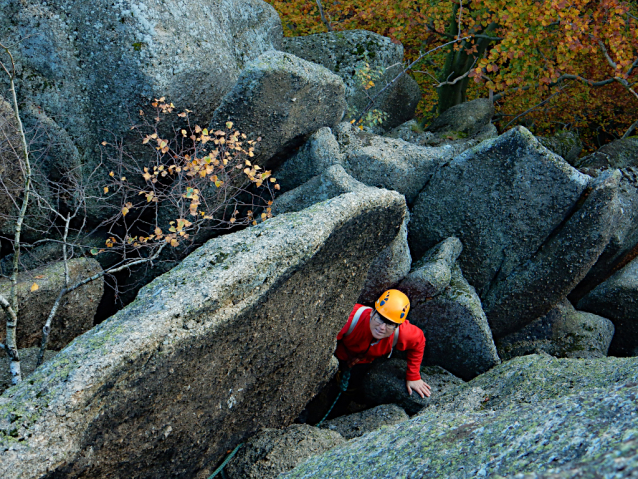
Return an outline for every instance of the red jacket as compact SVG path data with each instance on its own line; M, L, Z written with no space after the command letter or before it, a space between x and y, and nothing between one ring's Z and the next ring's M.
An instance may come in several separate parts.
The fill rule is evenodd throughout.
M356 304L350 314L347 322L337 336L338 344L335 354L339 360L348 361L364 354L358 363L369 363L378 357L390 355L395 335L379 340L374 339L370 330L370 318L372 309L368 309L362 313L353 331L348 336L344 336L348 330L356 312L362 305ZM407 358L408 362L406 374L406 380L413 381L421 379L420 372L420 367L424 352L425 338L421 329L411 324L407 320L399 326L399 336L395 349L402 351L407 351Z

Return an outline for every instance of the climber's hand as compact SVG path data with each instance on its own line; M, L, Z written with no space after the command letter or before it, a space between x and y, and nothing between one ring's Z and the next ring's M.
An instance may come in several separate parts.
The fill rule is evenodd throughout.
M406 381L406 385L409 395L411 395L413 390L419 394L422 398L426 397L430 397L431 391L429 385L422 380L418 380L416 381Z

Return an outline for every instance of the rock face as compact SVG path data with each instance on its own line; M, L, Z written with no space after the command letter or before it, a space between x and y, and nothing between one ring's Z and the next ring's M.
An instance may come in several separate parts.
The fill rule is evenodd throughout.
M163 477L175 474L192 477L207 477L229 449L262 427L287 425L299 414L325 376L334 348L334 339L357 297L371 261L394 239L405 214L405 200L395 192L377 191L368 195L346 194L300 212L280 216L252 228L209 241L185 259L180 265L141 290L134 302L76 340L24 382L6 392L0 399L0 448L4 449L0 476L39 477L45 474L69 477L91 477L120 476L135 471L136 477Z
M393 358L385 361L377 360L365 379L363 385L365 399L370 404L396 404L406 411L410 415L415 414L429 403L430 398L421 398L415 391L410 396L406 389L405 376L407 361L400 359ZM435 366L421 366L421 377L431 388L433 398L450 388L463 383L463 381L442 368Z
M356 179L368 185L394 190L405 195L408 204L412 203L433 174L439 165L448 161L454 156L455 149L450 146L435 148L419 147L401 140L383 137L361 131L348 123L342 123L332 130L345 156L343 164L345 170Z
M418 259L429 249L439 242L451 236L459 237L464 248L459 260L466 277L482 298L494 279L506 277L519 265L530 259L546 239L568 216L588 184L589 177L576 171L562 159L545 148L524 127L517 127L493 140L488 140L456 157L435 173L421 192L412 209L412 219L409 237L410 250L414 259Z
M360 112L369 102L367 95L372 94L394 79L401 72L404 53L403 46L392 42L389 38L365 30L350 30L346 31L309 35L300 37L283 38L282 50L326 67L341 77L346 85L346 97L350 110L348 119L356 117L356 112ZM381 126L385 129L393 128L413 118L415 110L421 98L421 92L417 83L408 75L404 75L394 88L386 90L377 101L375 108L389 114ZM371 72L385 72L375 81L376 87L368 91L364 90L362 83L357 79L356 71L361 69L367 61Z
M583 145L577 133L569 131L564 131L550 137L537 137L540 143L547 148L560 156L571 165L574 165L577 161L579 155L583 148Z
M451 145L458 153L475 146L487 139L492 139L498 137L498 132L496 128L493 124L489 123L485 125L473 135L468 137L466 133L447 133L443 131L440 133L434 133L430 131L424 131L416 120L411 120L383 135L392 138L402 139L408 142L421 146L440 146Z
M627 138L614 141L604 146L592 154L582 158L576 163L577 168L598 169L634 167L638 167L638 138Z
M374 302L387 290L393 288L409 273L411 265L411 257L407 241L408 229L408 218L406 217L397 236L390 246L383 250L380 254L373 262L368 272L365 284L357 302L360 304L370 304Z
M343 157L338 144L330 128L324 127L315 132L308 140L293 156L284 162L276 172L276 176L282 192L288 191L299 186L314 177L320 175L331 166L335 164L343 164Z
M593 182L584 201L559 229L551 235L528 261L518 267L502 280L493 282L490 290L483 300L483 307L496 337L513 332L540 316L545 314L572 291L594 264L607 245L617 223L617 214L620 209L618 198L618 189L620 174L618 170L613 170L608 174L602 175Z
M283 213L294 212L301 210L319 202L338 196L342 194L356 191L362 194L367 194L371 188L356 180L346 173L344 169L339 165L334 165L325 170L322 174L317 176L300 186L276 198L272 206L272 211L275 215Z
M337 432L318 428L303 424L294 424L283 430L273 429L264 429L248 440L224 469L229 479L276 479L280 473L289 471L308 458L322 453L337 445L344 443L344 438Z
M500 363L490 328L479 298L475 290L465 279L458 265L452 267L450 283L441 293L429 301L414 303L409 314L410 322L423 330L426 338L426 346L424 360L429 364L436 364L462 378L467 380L485 372Z
M17 346L21 348L39 347L42 337L42 329L59 293L64 288L64 263L58 263L18 274L18 298L19 304ZM49 349L60 350L75 338L93 327L96 312L104 291L104 280L100 278L81 287L64 296L53 322L48 344ZM82 258L69 260L69 273L71 285L102 271L99 263L93 259ZM9 298L11 286L9 280L4 279L0 281L0 292L5 298ZM4 341L6 332L3 324L0 341ZM38 290L31 291L33 283L38 284Z
M591 290L632 259L638 242L638 168L627 167L620 170L622 175L618 190L619 211L616 225L613 229L609 242L596 262L575 290L570 294L570 298L575 303ZM596 176L607 174L603 171L597 170Z
M579 301L577 305L578 309L607 317L613 322L616 331L610 347L610 354L619 355L630 355L638 344L638 258L634 260L594 289Z
M385 478L406 477L416 471L425 477L512 477L516 474L542 473L551 467L568 469L576 464L597 463L608 467L594 471L600 477L629 477L629 472L620 474L610 457L621 455L628 445L635 451L635 416L638 373L638 360L610 358L591 360L554 359L537 356L528 356L510 361L471 382L449 391L447 399L464 400L462 390L484 389L475 407L459 408L459 402L450 402L450 407L430 405L417 417L403 423L376 431L310 459L282 477L286 479L318 477ZM609 459L601 461L603 455Z
M569 301L564 300L544 316L533 321L519 331L501 338L496 342L499 355L504 362L514 357L543 352L556 357L579 358L598 358L606 356L614 333L614 324L609 320L597 315L580 311L576 311Z
M433 121L426 130L439 135L455 135L460 138L472 136L477 133L490 123L494 113L494 106L492 101L488 99L478 99L467 102L455 106L447 110Z
M69 137L73 142L72 149L82 152L80 160L91 170L100 160L99 145L107 131L123 136L130 126L129 115L152 99L165 96L180 108L190 108L198 119L209 119L225 94L231 90L245 64L266 51L279 47L282 36L281 22L275 10L263 0L171 0L156 2L144 0L133 3L100 0L89 3L78 0L35 0L27 3L3 2L0 6L0 38L9 45L15 45L13 52L22 76L18 100L26 103L25 110L46 112L48 132L64 131L54 139L53 144L66 144ZM59 148L62 158L50 159L54 164L65 165L74 154L69 148ZM27 122L36 122L38 118L26 118Z
M223 129L226 122L231 121L236 128L254 138L261 137L261 141L257 144L255 160L268 170L278 166L278 160L272 159L276 155L291 147L299 145L311 134L320 128L335 126L342 118L346 107L345 98L345 87L340 77L323 67L283 52L269 51L245 66L237 82L215 111L210 125L211 129Z
M411 301L416 302L422 302L432 298L442 292L450 283L453 268L462 250L462 245L459 239L455 237L450 237L437 245L427 252L415 265L411 272L401 281L399 289L407 294Z
M21 151L21 143L16 124L13 110L10 104L0 96L0 176L2 179L2 184L0 187L0 230L7 221L6 215L16 215L13 204L12 199L18 197L23 188L23 181L15 151Z
M385 404L357 413L340 417L325 422L319 427L334 431L338 433L347 440L355 438L382 427L399 423L409 419L409 417L403 409L394 404Z

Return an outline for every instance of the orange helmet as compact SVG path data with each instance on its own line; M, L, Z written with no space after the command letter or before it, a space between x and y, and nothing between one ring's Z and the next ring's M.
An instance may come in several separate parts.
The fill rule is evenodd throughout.
M388 320L401 325L407 317L410 307L410 302L407 296L399 290L391 289L383 293L375 303L375 307L376 311Z

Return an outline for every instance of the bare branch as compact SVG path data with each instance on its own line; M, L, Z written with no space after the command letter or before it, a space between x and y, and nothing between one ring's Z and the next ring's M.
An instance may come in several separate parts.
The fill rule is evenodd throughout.
M626 130L627 131L623 134L622 139L628 138L635 129L638 128L638 120L637 120Z
M317 5L319 9L320 16L322 21L330 33L331 32L334 31L333 30L329 21L324 14L324 11L322 5L321 0L316 0Z
M561 93L565 89L570 85L566 85L568 86L563 87L558 91L551 95L546 99L535 105L524 112L518 115L505 125L502 129L507 129L507 127L520 118L526 115L539 107L544 105L548 102L554 97Z

